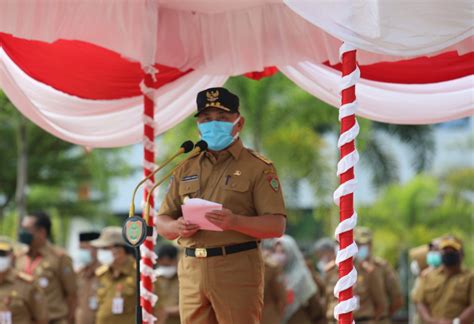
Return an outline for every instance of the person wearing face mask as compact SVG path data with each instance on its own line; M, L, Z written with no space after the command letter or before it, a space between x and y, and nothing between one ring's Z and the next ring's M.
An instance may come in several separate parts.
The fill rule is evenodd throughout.
M240 114L238 97L225 88L211 88L200 92L197 96L197 125L202 139L208 143L208 150L187 161L176 170L157 217L156 227L159 234L170 240L178 239L178 244L185 249L180 261L178 275L180 282L180 316L182 324L237 323L258 324L261 320L263 304L263 283L264 264L259 248L259 239L278 237L284 233L286 222L286 212L280 183L272 162L259 154L244 147L239 135L244 126L245 120ZM199 198L222 204L223 209L210 212L205 215L207 220L219 227L222 231L199 230L199 226L186 222L182 216L181 206L187 198Z
M285 235L275 241L273 258L282 267L287 289L287 303L283 322L289 324L302 324L319 323L325 316L323 306L319 297L318 288L309 270L306 265L303 255L294 239L291 236Z
M48 324L47 310L45 306L46 300L38 287L34 284L32 276L15 270L13 265L14 257L13 251L14 247L10 239L0 236L0 323L5 324L11 324L15 323L28 324L32 323L41 324Z
M382 273L376 269L376 266L371 262L367 261L368 253L362 246L368 242L357 242L363 248L359 247L359 251L354 260L354 265L357 271L357 280L353 288L353 294L357 301L358 305L357 309L353 313L355 323L376 324L381 323L381 318L387 306L387 299L384 290L384 286ZM327 286L326 294L328 305L326 315L328 323L338 323L334 318L334 307L338 304L338 300L334 295L334 289L339 277L337 265L333 259L325 267L325 278ZM356 240L358 239L356 232Z
M394 268L385 260L379 257L372 255L372 232L369 228L360 226L355 228L354 236L359 249L357 259L363 262L361 264L370 264L374 266L376 271L380 272L383 279L383 288L380 293L385 295L387 302L387 306L380 318L378 323L385 324L391 323L391 318L395 312L401 308L403 304L403 298L400 281Z
M133 254L133 250L127 246L122 234L122 228L117 226L110 226L103 229L98 239L91 241L91 245L99 250L97 256L99 261L102 265L95 271L99 284L97 290L97 303L96 324L127 324L135 322L136 282L136 266Z
M174 246L170 244L164 244L158 248L158 257L157 264L158 266L155 272L157 277L156 288L159 298L157 306L157 312L158 324L180 324L179 309L179 283L177 275L178 249Z
M100 234L99 232L83 232L79 234L79 258L80 268L77 274L78 280L78 306L76 312L76 324L91 324L95 323L95 316L98 304L97 301L96 292L98 285L98 279L95 275L95 272L100 265L100 264L97 258L97 249L91 245L91 241L99 238Z
M439 248L441 252L442 265L426 274L420 281L417 290L413 295L413 299L416 305L417 310L423 322L427 324L470 324L474 322L474 271L462 267L463 253L463 246L461 241L453 236L445 236L439 240Z
M51 221L49 216L44 212L32 212L22 219L19 235L19 241L28 246L27 250L19 255L16 262L16 267L19 271L24 272L34 277L35 284L39 286L46 297L49 320L49 324L65 324L74 322L77 299L77 288L76 275L73 269L72 260L63 249L51 243Z

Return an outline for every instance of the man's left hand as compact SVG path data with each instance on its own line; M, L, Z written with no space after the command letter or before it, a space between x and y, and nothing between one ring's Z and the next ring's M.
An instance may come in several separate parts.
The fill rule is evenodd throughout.
M210 222L223 229L224 230L230 230L234 229L237 223L238 216L234 214L231 210L223 208L222 210L215 210L211 212L206 213L205 216Z

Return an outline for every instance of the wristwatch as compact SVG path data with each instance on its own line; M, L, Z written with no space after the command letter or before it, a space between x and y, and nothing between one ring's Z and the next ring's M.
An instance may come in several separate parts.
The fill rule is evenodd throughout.
M461 324L460 318L455 318L454 320L453 318L452 324Z

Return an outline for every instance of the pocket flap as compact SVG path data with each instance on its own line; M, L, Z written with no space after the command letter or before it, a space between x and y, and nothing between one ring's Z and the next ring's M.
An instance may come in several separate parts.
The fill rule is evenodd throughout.
M245 192L249 190L250 182L248 179L238 178L236 179L231 179L231 180L228 184L224 186L225 189L240 192Z
M197 192L200 188L200 184L198 180L195 180L191 181L180 181L179 188L179 194L182 195L186 195Z

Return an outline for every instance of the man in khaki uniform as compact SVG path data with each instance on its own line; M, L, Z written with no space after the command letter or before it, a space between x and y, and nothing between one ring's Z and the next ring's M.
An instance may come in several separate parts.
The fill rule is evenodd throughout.
M71 259L64 250L59 247L52 245L49 240L51 237L51 221L48 215L43 212L36 212L28 215L22 221L22 227L19 236L19 241L29 246L26 252L19 255L16 263L16 267L19 271L24 272L34 277L34 281L41 289L47 301L47 307L50 324L73 323L77 299L76 296L77 289L76 278Z
M157 312L158 324L180 324L179 309L179 283L177 273L178 253L178 249L174 246L170 244L163 244L158 250L158 257L156 273L157 278L156 287L158 297L159 297L157 305Z
M200 92L197 97L197 123L202 139L208 143L208 150L189 160L176 170L168 192L158 213L157 228L159 234L170 240L178 238L178 243L185 248L184 255L179 261L178 274L180 282L180 314L182 323L200 324L225 323L260 323L263 303L263 281L264 265L258 245L260 239L282 236L286 222L286 213L280 184L272 162L258 154L244 147L238 136L244 125L244 119L239 112L239 98L224 88L212 88ZM205 218L218 227L223 231L200 230L198 226L185 220L182 216L181 206L187 198L200 198L223 204L222 210L207 213Z
M371 230L365 227L356 227L355 232L355 239L361 252L367 251L367 254L365 255L363 260L374 265L376 270L380 272L383 279L383 288L382 292L385 293L387 300L387 308L379 321L380 324L392 322L390 319L394 313L402 307L403 303L403 299L400 282L397 274L393 267L385 260L379 257L374 257L372 254L372 234Z
M95 323L95 317L98 305L97 298L98 279L95 275L95 271L99 268L100 264L97 258L97 249L91 245L91 241L99 238L100 234L99 232L84 232L79 234L80 249L79 252L79 260L81 267L77 274L78 280L78 306L76 312L76 324L91 324Z
M12 242L7 237L0 237L0 323L5 324L28 324L32 323L41 324L45 324L48 322L47 311L45 305L46 302L43 295L33 282L33 277L27 274L16 271L13 267L13 263L14 259Z
M97 311L96 320L96 324L127 324L135 322L136 290L136 268L135 261L131 254L132 250L127 246L125 241L122 236L122 229L117 226L111 226L103 229L99 238L91 242L92 246L99 248L98 255L99 260L103 265L96 270L96 275L99 281L97 292L98 307Z
M442 252L442 266L429 271L426 275L420 278L417 288L413 295L413 298L420 316L424 323L457 324L470 324L474 322L474 275L473 271L462 267L463 250L461 241L454 237L450 236L441 239L439 243L439 247Z
M387 304L385 294L383 294L383 278L380 272L376 270L373 264L364 261L362 262L356 262L355 266L358 273L358 278L353 290L353 295L359 300L359 308L353 314L355 323L378 324ZM334 318L334 309L338 302L333 292L338 278L338 268L334 260L328 263L325 270L326 290L326 298L328 302L326 317L329 323L338 323Z

